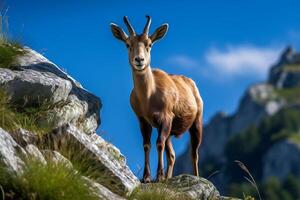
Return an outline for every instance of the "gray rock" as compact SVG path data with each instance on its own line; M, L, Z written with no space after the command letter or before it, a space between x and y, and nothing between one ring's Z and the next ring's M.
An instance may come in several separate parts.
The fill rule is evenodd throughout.
M16 143L8 132L4 131L1 127L0 129L0 161L11 171L13 171L17 173L21 173L25 164L19 157L21 155L26 155L26 153L23 148Z
M278 62L271 68L268 82L272 84L277 88L286 88L299 87L300 85L300 53L295 51L292 47L287 47L283 52Z
M166 184L169 185L174 188L178 191L183 193L187 195L189 198L197 200L207 200L220 199L220 195L218 191L213 184L209 181L203 178L190 175L182 174L183 175L176 176L168 180L167 180Z
M29 155L31 160L33 158L39 161L41 163L45 165L47 164L47 162L44 157L43 155L37 147L32 144L28 144L25 148L26 151L28 155L28 157Z
M243 200L238 198L232 197L231 197L221 196L219 200ZM256 200L254 199L248 199L251 200Z
M15 131L11 132L10 134L17 143L24 148L25 147L29 144L34 144L36 143L38 139L37 135L34 134L29 131L28 131L24 129L20 128Z
M257 125L261 120L267 116L272 116L284 106L283 102L277 100L275 95L273 86L268 84L257 84L250 87L246 92L244 96L241 100L238 108L236 113L233 114L230 124L230 131L232 134L239 133L243 131L249 127L249 125Z
M69 125L64 126L48 136L47 137L46 141L54 141L56 142L52 145L54 149L57 148L57 144L61 145L67 142L70 143L78 149L83 152L85 157L89 158L93 158L90 165L97 166L97 169L103 176L99 183L107 188L113 192L122 196L129 194L134 188L140 184L138 179L132 172L126 164L126 161L124 157L117 148L103 140L101 137L95 134L88 135L82 132L74 126L69 124Z
M102 185L88 178L84 177L83 177L88 183L90 187L96 196L100 198L98 199L105 200L124 200L126 199L112 192L108 189Z
M100 123L99 111L101 107L100 99L86 90L76 81L47 59L40 54L28 48L25 48L26 53L22 56L18 58L17 70L12 70L0 68L0 89L4 88L10 97L12 102L20 106L32 106L51 105L51 111L50 113L54 119L55 126L58 127L66 123L70 123L76 126L83 131L90 134L96 130Z
M57 151L47 150L42 150L42 153L48 161L51 161L57 164L60 163L65 164L63 165L69 168L73 168L73 165L70 160L69 160L62 155Z
M300 177L300 164L299 160L300 156L300 144L292 141L290 140L286 140L276 144L268 151L263 160L264 160L263 167L263 180L266 181L268 177L275 176L280 180L284 180L289 174L292 174L296 176L296 177Z

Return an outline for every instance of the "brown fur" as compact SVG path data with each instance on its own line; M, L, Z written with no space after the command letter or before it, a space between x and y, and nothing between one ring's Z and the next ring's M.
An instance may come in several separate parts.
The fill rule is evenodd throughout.
M158 128L158 136L156 144L158 152L158 158L157 181L164 179L163 152L166 150L168 164L167 171L167 178L172 177L173 170L175 159L175 155L171 140L172 135L178 137L185 132L189 130L191 136L192 158L194 170L194 174L198 177L198 151L202 138L202 127L203 103L196 85L192 79L179 75L171 75L159 69L151 69L150 64L150 52L152 43L157 40L163 37L167 29L166 24L157 29L149 38L147 34L137 35L134 32L128 37L122 34L116 25L112 25L112 29L113 33L117 38L122 40L126 43L129 50L129 60L132 67L132 72L134 87L130 96L130 101L132 108L139 119L141 131L143 136L143 140L145 155L145 164L143 182L150 182L149 152L151 147L150 143L152 127ZM136 57L143 58L142 67L138 68L135 61Z

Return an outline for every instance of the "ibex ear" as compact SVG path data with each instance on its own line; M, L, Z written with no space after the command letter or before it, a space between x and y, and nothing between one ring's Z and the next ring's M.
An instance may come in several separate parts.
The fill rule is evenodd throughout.
M150 36L150 38L152 42L153 43L158 40L162 38L163 38L166 33L168 29L168 26L170 26L166 23L160 26L160 27L156 29L154 33Z
M111 25L111 30L113 35L118 39L124 42L125 42L128 37L126 33L117 25L113 23L109 24Z

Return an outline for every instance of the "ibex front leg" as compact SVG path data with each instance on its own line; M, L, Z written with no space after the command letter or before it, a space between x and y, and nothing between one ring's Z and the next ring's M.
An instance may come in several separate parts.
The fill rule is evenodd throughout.
M143 139L144 156L145 160L144 166L144 170L142 182L145 183L150 183L151 181L151 177L150 166L149 157L151 145L151 137L152 129L151 125L147 123L147 121L143 118L141 118L139 119L140 123L140 128L142 133Z
M165 148L165 145L166 141L170 134L171 128L171 120L167 120L163 121L159 129L158 130L158 136L156 144L157 145L158 157L158 164L156 180L158 182L164 179L164 161L163 157Z

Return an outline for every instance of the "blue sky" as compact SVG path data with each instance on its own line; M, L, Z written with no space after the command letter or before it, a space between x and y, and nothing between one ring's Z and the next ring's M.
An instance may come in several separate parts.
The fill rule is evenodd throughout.
M127 158L128 164L137 175L141 176L143 164L143 155L142 140L137 121L130 107L129 96L133 84L125 45L112 37L109 25L112 21L125 28L121 17L127 15L137 32L141 31L146 21L145 14L152 15L152 24L150 32L166 21L170 26L169 31L164 39L154 45L152 52L152 66L160 68L170 73L186 75L194 79L199 87L205 106L204 118L206 122L218 111L222 110L228 113L234 112L241 96L246 88L251 84L265 80L267 76L267 71L271 64L275 62L281 50L289 43L300 50L300 2L295 0L275 1L268 0L234 1L161 1L157 0L121 1L93 1L89 0L81 1L62 1L54 0L50 1L16 0L0 0L0 6L2 14L6 12L9 19L9 28L11 36L41 53L65 70L82 84L87 89L101 98L103 102L103 108L101 112L102 124L98 133L107 140L117 146ZM187 133L183 138L173 140L177 156L182 152L188 143L189 137ZM154 144L151 153L151 167L154 175L157 158ZM152 142L155 143L156 133L154 133Z

